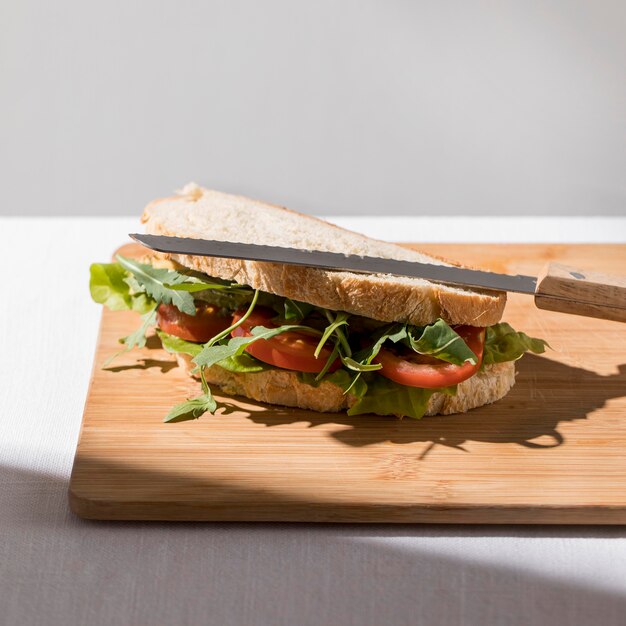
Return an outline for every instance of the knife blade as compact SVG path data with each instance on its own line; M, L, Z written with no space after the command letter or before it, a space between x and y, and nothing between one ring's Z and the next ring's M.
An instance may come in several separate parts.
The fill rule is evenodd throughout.
M330 270L344 270L361 273L386 274L426 279L435 282L467 287L532 294L536 291L537 281L535 277L523 275L509 275L443 265L330 252L254 244L132 233L130 237L148 248L160 252L190 255L241 259L312 267Z
M538 277L523 275L510 275L446 265L440 265L410 261L266 245L143 234L129 234L132 239L155 251L176 254L217 257L259 261L369 274L386 274L426 279L434 282L464 287L529 294L534 296L535 305L542 309L610 320L626 322L626 276L612 275L594 271L586 271L552 262L547 264Z

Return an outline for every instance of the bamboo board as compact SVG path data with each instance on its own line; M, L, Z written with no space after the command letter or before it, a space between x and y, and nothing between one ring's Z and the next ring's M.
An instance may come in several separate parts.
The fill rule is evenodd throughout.
M460 415L414 420L313 412L259 404L243 398L219 397L222 407L216 415L178 424L164 424L161 420L172 405L198 392L198 384L185 377L155 339L142 351L129 352L105 370L100 365L120 347L116 340L135 329L139 318L133 313L104 311L91 382L69 490L71 509L80 516L91 519L257 521L626 524L626 324L536 310L532 298L511 294L504 317L518 329L547 340L554 349L543 356L525 356L518 364L518 383L503 401ZM419 245L422 250L496 271L535 274L548 259L587 269L623 273L626 267L626 246L557 245Z

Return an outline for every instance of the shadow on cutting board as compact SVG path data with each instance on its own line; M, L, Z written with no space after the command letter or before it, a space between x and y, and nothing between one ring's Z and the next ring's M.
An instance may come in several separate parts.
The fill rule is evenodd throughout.
M127 365L102 367L104 370L117 373L129 370L143 370L153 368L159 368L162 373L166 373L176 367L177 367L177 362L170 360L148 359L139 359L135 364Z
M408 418L383 420L370 416L349 417L345 414L326 414L304 411L295 413L291 409L248 412L247 417L254 422L271 427L306 420L314 427L328 423L345 425L349 428L333 432L332 436L345 445L361 447L388 441L399 444L418 442L431 442L422 455L423 459L435 446L439 445L464 451L465 442L511 443L531 448L543 449L558 447L566 443L566 438L558 431L559 423L585 419L609 400L626 396L626 364L620 365L617 374L602 376L592 371L533 355L527 355L517 363L518 374L516 384L507 396L496 403L462 414L414 420ZM240 414L241 407L231 407Z
M515 365L518 371L516 384L507 396L498 402L461 414L434 417L415 420L408 418L378 417L369 415L349 416L345 413L322 413L254 402L247 398L240 398L243 404L231 402L229 397L220 396L218 414L227 415L233 413L270 428L295 423L307 423L313 428L326 424L346 427L334 430L328 435L346 446L363 447L384 442L407 444L419 442L428 444L419 458L424 459L437 445L465 452L467 442L508 443L541 450L560 447L566 443L566 438L559 430L560 423L586 419L612 399L626 397L626 363L618 365L618 373L604 376L587 369L570 365L541 356L527 354ZM112 366L105 368L113 372L159 368L164 374L177 367L175 361L148 358L141 359L132 365ZM150 336L147 347L151 350L161 350L160 340Z

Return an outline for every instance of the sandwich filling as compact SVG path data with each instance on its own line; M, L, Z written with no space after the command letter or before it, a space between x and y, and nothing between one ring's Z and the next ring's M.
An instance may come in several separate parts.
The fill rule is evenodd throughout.
M275 368L296 372L301 382L316 387L323 381L333 383L355 399L347 414L371 413L422 418L430 398L436 392L454 395L458 384L470 378L487 365L517 360L526 352L543 353L547 345L544 340L532 338L503 322L486 328L450 325L443 318L422 327L401 323L387 323L339 311L333 311L253 289L248 286L218 279L178 266L161 267L162 263L144 263L118 255L116 263L91 265L90 291L93 299L113 310L134 310L142 314L142 323L136 331L121 339L125 351L146 345L147 335L154 328L166 351L190 355L202 385L202 394L175 406L164 421L196 419L206 412L212 413L218 408L205 377L205 369L214 367L250 375Z

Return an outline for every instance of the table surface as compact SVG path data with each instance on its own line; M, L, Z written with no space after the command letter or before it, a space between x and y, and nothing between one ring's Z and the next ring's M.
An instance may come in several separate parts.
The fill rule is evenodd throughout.
M4 295L0 303L0 344L7 355L0 362L0 536L0 597L2 601L2 623L26 625L133 624L334 624L362 626L385 624L622 624L626 607L626 529L619 527L481 527L477 526L110 523L81 521L69 513L66 493L91 367L100 311L88 298L87 267L91 261L104 261L138 224L132 218L0 218L0 254L2 258ZM417 241L492 241L626 242L626 218L504 218L487 220L480 218L331 218L339 224L392 240Z

